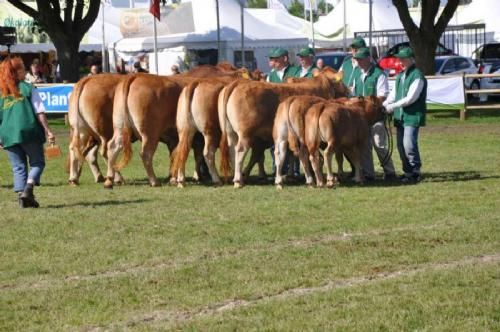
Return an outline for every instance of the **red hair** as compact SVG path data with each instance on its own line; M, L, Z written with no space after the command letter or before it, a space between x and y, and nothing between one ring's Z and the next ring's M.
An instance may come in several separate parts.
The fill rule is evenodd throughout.
M24 64L22 59L19 57L10 58L12 57L7 57L0 65L0 93L4 96L12 95L16 97L20 97L20 93L17 85L19 81L17 71L22 68L24 68Z

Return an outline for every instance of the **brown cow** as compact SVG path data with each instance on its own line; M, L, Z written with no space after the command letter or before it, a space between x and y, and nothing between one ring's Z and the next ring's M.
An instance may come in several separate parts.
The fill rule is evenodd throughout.
M306 114L305 123L305 142L310 155L309 157L315 173L318 187L324 182L322 172L319 163L319 146L322 141L328 143L325 152L325 157L327 165L327 186L333 186L335 181L332 169L332 157L334 152L339 166L339 174L341 171L342 155L345 154L351 161L355 168L355 182L362 183L360 156L368 138L369 126L384 117L382 102L380 99L374 96L368 97L355 97L344 103L333 102L319 103L312 106Z
M288 97L294 95L314 95L326 98L347 95L347 88L339 81L341 76L331 69L326 69L317 74L317 76L305 82L280 84L259 82L236 82L229 85L219 96L219 121L221 121L221 128L229 146L230 150L234 150L235 162L235 173L233 181L236 188L242 187L243 182L241 168L248 149L257 142L272 143L272 132L274 119L279 103ZM222 158L228 158L227 153L222 152ZM220 161L223 166L229 163Z
M275 183L278 189L282 189L283 178L281 174L281 171L289 144L293 153L298 156L304 169L307 184L312 185L313 179L309 162L309 154L305 145L305 126L304 121L306 113L313 104L328 101L324 98L313 96L302 96L292 96L287 98L279 104L273 127L274 152L275 156L276 172Z
M199 77L192 77L188 75L178 75L165 77L146 74L138 74L122 82L117 91L114 102L113 124L114 132L112 140L108 143L110 160L105 184L105 188L112 188L111 176L114 176L116 160L119 152L124 149L123 161L115 169L120 169L127 164L131 156L131 139L136 138L142 141L141 155L151 186L160 186L152 166L152 158L159 141L166 143L171 153L171 159L173 159L172 153L178 142L176 123L177 103L182 88L189 84L204 79ZM220 80L232 80L236 77L240 77L245 70L216 72ZM199 165L203 158L200 144L199 149L195 149L195 157L197 161L197 173L199 174ZM205 65L205 75L213 75L214 71Z
M101 173L97 161L97 152L100 145L100 153L107 162L107 156L106 149L108 140L112 138L113 132L112 122L113 100L115 92L115 87L127 76L115 74L102 74L83 78L79 82L75 84L70 100L68 115L70 127L69 164L69 169L70 173L69 182L72 185L77 185L80 177L83 157L87 160L96 182L103 182L104 178ZM118 171L114 180L117 184L124 181Z
M200 79L187 85L183 90L179 98L176 123L179 136L179 143L175 151L174 164L171 170L173 173L177 173L177 185L183 188L185 177L185 166L194 135L198 132L202 134L204 139L204 146L203 155L207 164L212 180L213 184L222 184L215 165L215 153L220 141L221 134L217 106L218 96L221 90L229 83L235 80L233 77L219 76L219 77ZM263 162L258 164L262 175L264 171ZM250 78L259 78L258 72Z
M106 180L104 184L105 188L112 188L115 169L120 170L129 162L132 153L131 144L132 137L142 141L140 154L151 186L159 186L160 184L153 170L152 159L157 146L160 141L166 143L171 153L176 145L178 140L175 122L178 97L182 88L180 82L193 80L185 77L175 81L171 78L180 76L165 77L147 74L138 74L127 78L118 85L114 100L113 125L114 131L112 139L108 142L108 155L109 159ZM123 149L124 153L123 160L119 165L115 165L119 152Z

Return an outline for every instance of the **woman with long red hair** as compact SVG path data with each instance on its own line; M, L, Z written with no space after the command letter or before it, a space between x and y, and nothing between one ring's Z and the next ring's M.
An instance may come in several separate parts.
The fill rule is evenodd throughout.
M40 207L33 193L33 186L39 184L45 164L43 145L47 139L54 142L55 137L48 125L44 106L36 88L24 81L26 76L25 65L20 57L7 57L0 65L0 146L6 150L12 167L14 182L14 190L18 195L19 204L21 208L32 207Z

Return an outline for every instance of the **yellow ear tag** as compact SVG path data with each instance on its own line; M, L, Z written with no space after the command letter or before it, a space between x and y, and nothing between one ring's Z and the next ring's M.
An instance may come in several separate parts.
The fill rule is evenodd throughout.
M241 74L242 78L246 79L250 79L250 77L248 73L249 72L244 72Z

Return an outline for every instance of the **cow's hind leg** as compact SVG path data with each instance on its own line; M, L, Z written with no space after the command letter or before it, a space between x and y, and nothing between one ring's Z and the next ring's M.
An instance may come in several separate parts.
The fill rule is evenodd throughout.
M283 182L282 171L283 166L287 155L288 146L288 142L285 140L279 140L275 142L274 155L276 172L275 179L275 183L277 187L277 189L282 189Z
M304 170L306 180L306 184L309 186L313 186L314 178L313 171L312 171L308 156L309 156L309 153L306 146L303 143L300 147L299 152L299 159L301 163Z
M352 163L355 171L354 180L356 183L361 184L363 183L362 169L361 162L361 151L358 147L354 147L346 151L346 155Z
M221 180L218 174L215 164L215 154L217 146L219 139L214 137L210 134L205 134L205 142L203 154L212 180L213 184L218 185L222 184Z
M143 163L145 170L146 170L149 182L152 187L157 187L161 185L156 176L153 167L153 157L159 142L158 140L154 140L143 136L141 152L140 153Z
M106 178L104 183L104 187L108 189L113 189L113 181L115 176L115 172L114 168L119 154L123 149L123 135L121 130L115 130L113 137L108 143L107 154L108 158L107 171Z
M234 186L236 188L240 188L243 186L242 167L247 153L250 147L248 140L240 137L237 144L235 148L235 172L233 180Z
M315 149L310 151L310 153L309 158L314 171L316 176L316 182L318 187L322 187L324 184L324 179L321 166L320 165L320 158L319 153L320 155L319 149Z
M344 178L343 163L343 159L344 154L341 152L336 152L335 155L336 160L337 164L337 171L338 177L337 175L337 180L340 181Z
M195 131L188 130L184 130L184 131L180 133L179 142L177 149L175 153L176 154L174 158L176 166L174 171L177 171L177 186L180 188L184 187L185 181L185 168L187 159L189 154L190 148L192 144Z
M104 178L101 172L97 162L99 145L96 144L86 151L85 158L89 166L94 177L96 183L100 183L104 182Z
M327 174L327 186L332 188L335 184L335 180L332 166L332 162L334 151L334 147L332 142L329 142L324 152L325 160L326 158Z

